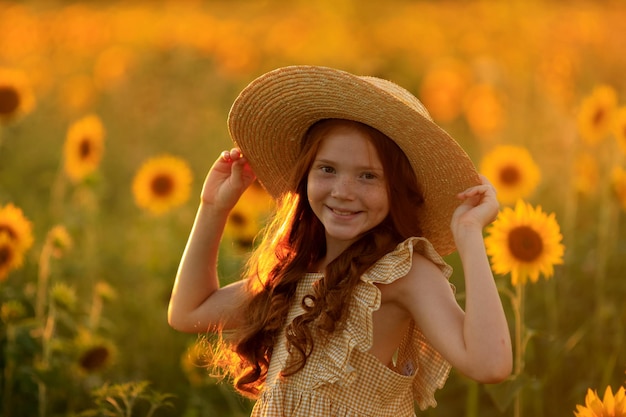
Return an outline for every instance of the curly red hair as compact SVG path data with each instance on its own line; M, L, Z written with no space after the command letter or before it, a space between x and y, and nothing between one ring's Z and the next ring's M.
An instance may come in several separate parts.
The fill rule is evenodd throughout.
M339 119L327 119L314 124L307 132L298 162L293 173L293 193L286 194L278 203L276 214L265 230L263 239L249 261L246 276L250 277L248 288L249 296L242 305L244 323L227 338L221 336L219 348L213 352L213 364L234 378L234 386L243 395L256 398L263 389L275 342L285 325L290 360L281 375L289 376L303 368L314 347L313 332L331 333L341 327L346 311L346 302L364 272L383 256L393 250L397 244L410 237L422 235L417 214L423 198L411 166L404 154L395 143L379 131L361 123ZM387 218L355 242L327 266L323 277L314 284L312 294L299 301L305 312L290 323L284 323L302 274L312 269L324 257L326 248L324 228L311 209L307 200L307 177L321 142L330 130L337 126L347 124L366 134L375 147L383 165L389 196L394 196Z

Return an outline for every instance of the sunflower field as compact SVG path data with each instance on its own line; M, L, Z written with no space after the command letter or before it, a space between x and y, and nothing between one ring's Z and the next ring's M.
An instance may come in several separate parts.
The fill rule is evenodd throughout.
M296 64L324 65L395 81L419 96L439 124L461 143L482 173L496 186L502 207L499 217L485 231L485 240L514 340L514 372L508 381L493 385L476 384L453 370L445 387L436 394L438 406L417 415L485 417L498 416L626 416L626 25L626 3L621 0L563 2L544 0L394 0L380 1L337 0L25 1L0 1L0 417L105 416L248 416L253 403L236 395L226 381L217 381L202 365L207 344L203 335L180 334L169 328L165 315L173 280L194 217L204 176L221 151L232 147L225 124L229 108L239 91L258 75L281 66ZM224 282L234 280L273 204L261 187L250 187L231 215L221 250L220 271ZM451 255L458 300L463 305L463 276L457 257Z

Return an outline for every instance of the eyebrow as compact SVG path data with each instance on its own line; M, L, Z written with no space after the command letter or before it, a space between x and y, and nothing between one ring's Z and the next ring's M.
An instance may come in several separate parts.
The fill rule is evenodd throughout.
M368 171L377 171L384 172L384 170L382 166L378 167L371 165L363 165L354 167L358 170L363 171L363 170ZM330 160L326 159L320 158L314 160L314 163L319 163L331 165L335 165L338 163L335 161Z

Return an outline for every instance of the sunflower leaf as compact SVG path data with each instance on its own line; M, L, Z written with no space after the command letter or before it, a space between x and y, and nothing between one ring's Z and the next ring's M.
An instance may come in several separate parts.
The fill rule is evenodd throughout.
M498 384L485 385L485 389L500 412L504 412L510 405L523 388L534 385L534 379L524 373L514 376L503 382Z

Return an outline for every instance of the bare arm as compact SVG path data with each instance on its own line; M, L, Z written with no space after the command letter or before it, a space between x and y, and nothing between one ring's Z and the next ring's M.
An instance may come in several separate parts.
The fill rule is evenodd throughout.
M236 307L243 294L245 282L240 281L221 288L217 272L217 262L220 243L228 215L246 188L254 181L255 177L245 159L236 148L229 152L224 152L213 165L204 183L201 200L191 232L180 263L170 300L168 311L168 322L175 329L186 332L204 332L221 323L229 327L235 325L237 320Z
M488 383L498 382L509 376L512 368L512 353L509 329L500 298L494 280L483 243L482 229L494 219L499 208L493 187L483 178L483 184L469 189L458 195L463 201L453 216L452 229L464 269L466 294L465 312L460 308L440 270L429 260L418 255L414 259L413 266L404 285L404 289L399 291L401 303L407 308L432 344L454 367L467 376L481 382Z

